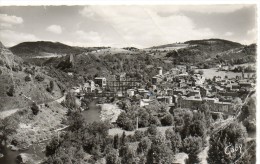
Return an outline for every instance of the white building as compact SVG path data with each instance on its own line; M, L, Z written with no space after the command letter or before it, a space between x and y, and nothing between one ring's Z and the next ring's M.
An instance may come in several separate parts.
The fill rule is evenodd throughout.
M101 87L105 87L106 85L106 78L104 77L96 77L94 80L95 84L97 84Z

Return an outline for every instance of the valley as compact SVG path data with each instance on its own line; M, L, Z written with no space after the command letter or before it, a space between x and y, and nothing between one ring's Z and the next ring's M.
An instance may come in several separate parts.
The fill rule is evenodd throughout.
M134 47L117 48L109 47L75 47L55 42L25 42L9 48L1 44L0 69L1 84L0 97L0 133L2 144L0 153L4 154L0 161L14 164L18 155L33 161L52 163L63 161L93 163L105 163L112 158L122 161L129 160L138 162L155 158L150 152L163 153L156 160L183 162L190 160L197 160L204 164L213 159L216 140L223 133L239 133L238 137L246 148L248 144L255 141L255 136L245 143L248 134L254 134L256 125L255 110L255 94L256 76L256 70L248 67L255 68L256 54L256 46L252 45L248 46L226 40L216 39L197 40L138 49ZM234 128L239 130L232 132ZM220 129L221 133L215 129Z

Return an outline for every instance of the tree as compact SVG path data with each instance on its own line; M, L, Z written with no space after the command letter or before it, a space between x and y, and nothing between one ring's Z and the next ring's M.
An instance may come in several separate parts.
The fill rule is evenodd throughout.
M13 118L9 117L2 119L0 119L0 144L2 141L6 142L6 141L10 135L14 134L16 131L18 124Z
M147 130L148 135L154 136L158 133L156 125L150 125Z
M139 154L146 154L150 148L151 144L151 140L149 138L145 137L146 138L142 138L140 142L138 143L137 152Z
M85 121L81 113L77 111L73 112L72 111L68 118L68 123L70 126L71 131L76 131L83 127L84 127Z
M149 124L149 113L147 112L146 111L144 108L140 108L142 109L139 109L138 114L139 119L138 126L141 127L147 127Z
M144 136L145 135L143 131L137 130L134 132L134 137L136 141L140 141Z
M122 145L125 145L126 141L126 136L125 131L124 131L120 139Z
M106 164L118 164L119 162L118 156L118 152L114 149L111 149L107 155L106 156Z
M39 107L34 101L31 107L31 109L34 115L37 115L39 111Z
M124 153L121 152L122 157L121 159L121 163L130 164L132 164L136 162L136 158L135 157L136 155L133 149L132 149L127 145L128 146L124 146L124 151L123 151Z
M212 121L212 116L210 112L210 107L208 103L204 102L199 108L199 110L198 108L199 112L203 113L205 117L204 117L206 121L206 125L210 125Z
M246 143L247 133L245 128L242 124L237 122L233 122L226 128L211 136L211 137L209 141L210 145L208 153L208 157L207 159L208 163L214 163L212 164L219 163L234 163L237 159L241 157L242 154L245 150L247 145Z
M76 103L76 99L74 95L72 93L68 93L66 96L65 101L64 100L61 104L65 107L69 109L68 111L68 115L71 113L69 112L76 111L77 107Z
M171 114L167 114L166 117L165 115L161 121L161 124L164 126L168 126L172 125L173 121L173 116Z
M155 124L153 125L161 126L161 123L158 117L156 116L150 115L149 121L149 125Z
M40 82L44 81L44 76L39 74L35 76L35 79Z
M48 86L46 90L51 93L52 92L53 92L54 87L54 83L51 79L49 86L49 88Z
M114 137L114 148L117 149L119 148L120 142L118 134L117 133Z
M12 97L12 95L13 97L15 93L15 89L14 85L11 85L11 86L8 91L7 94L7 95Z
M25 78L25 80L26 82L31 81L31 77L27 75Z
M162 136L160 135L156 136L152 141L151 148L149 150L147 154L147 164L163 163L168 164L168 163L172 163L174 154L173 153L170 148L166 145L164 140Z
M194 164L200 163L198 156L198 153L201 151L203 146L202 147L202 143L203 145L201 137L194 137L190 136L186 138L183 141L183 146L182 148L185 153L187 153L189 157L188 162L189 164L193 164L196 163Z
M134 130L134 125L133 121L129 118L126 112L121 112L119 116L118 117L116 122L118 126L123 128L123 129L131 131L132 130Z
M174 131L172 128L170 128L165 131L165 135L166 139L170 141L171 145L171 148L174 153L178 153L182 146L182 142L181 137L179 133Z
M53 138L46 146L46 150L45 153L47 157L50 156L54 155L57 149L59 148L60 144L60 143L57 138Z

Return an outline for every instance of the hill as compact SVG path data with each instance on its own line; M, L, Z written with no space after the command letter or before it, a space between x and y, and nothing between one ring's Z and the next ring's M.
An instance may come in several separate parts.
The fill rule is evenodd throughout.
M1 44L0 51L0 107L0 111L7 110L24 107L30 105L34 101L37 103L42 103L46 101L50 101L62 96L61 88L61 84L59 82L45 74L45 70L39 67L35 66L30 66L23 64L23 60L15 55L8 49ZM52 86L51 90L47 91L51 84Z
M206 63L209 65L214 65L217 63L222 62L226 62L226 63L230 62L235 59L244 58L239 62L235 62L233 63L238 63L255 62L256 51L256 47L252 46L247 46L239 44L241 43L232 42L227 40L217 39L208 39L204 40L193 40L185 42L184 43L189 45L187 47L174 50L170 51L168 51L164 58L173 61L173 63L177 64L186 63L196 65L202 65ZM247 57L250 56L252 57Z
M165 71L170 69L171 65L164 62L163 60L155 58L147 54L141 53L122 53L101 55L99 56L94 53L82 53L83 54L74 55L72 62L70 56L59 58L52 58L45 62L44 65L50 67L50 69L48 69L49 75L58 78L62 82L66 83L67 86L81 82L83 82L88 79L89 80L93 80L97 76L103 76L109 79L113 79L115 77L111 75L118 75L122 73L126 73L127 78L135 78L149 82L150 78L158 73L157 68L159 66L163 67ZM73 73L72 77L67 74L69 72ZM51 67L57 68L52 70Z
M43 41L38 41L36 42L24 42L9 48L15 55L21 57L25 62L40 66L47 60L50 58L57 57L63 57L67 55L74 54L72 55L79 54L85 52L97 52L98 50L110 48L111 47L76 47L57 42Z
M63 54L72 54L79 53L85 50L83 49L85 48L75 47L70 46L57 42L42 41L38 41L36 42L24 42L12 47L10 47L10 50L16 55L22 57L34 57L48 55L48 53L51 54L58 54L56 55Z
M154 46L147 49L175 49L184 48L189 45L187 44L183 43L185 44L181 43L173 43L171 44L167 44L158 46Z

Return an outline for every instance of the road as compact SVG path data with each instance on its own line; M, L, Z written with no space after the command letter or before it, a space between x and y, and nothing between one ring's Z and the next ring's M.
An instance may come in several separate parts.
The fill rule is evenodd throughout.
M0 119L3 119L10 116L15 113L19 111L20 110L28 108L30 106L25 106L27 107L17 108L11 109L0 112ZM56 102L60 103L65 100L66 94L66 93L61 97L59 98L54 100L46 101L44 103L38 104L36 104L41 106L45 104L46 103L49 103ZM28 99L32 101L29 97Z

